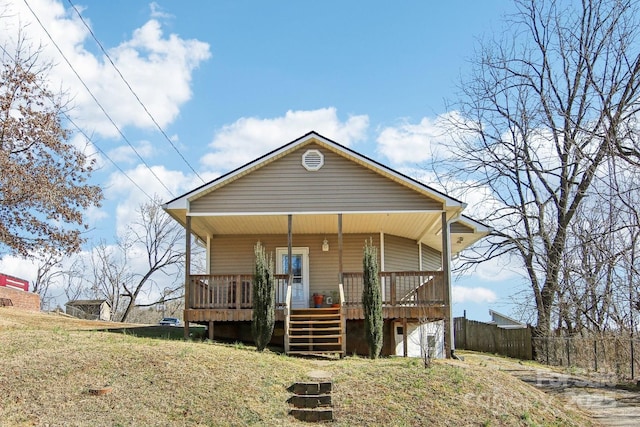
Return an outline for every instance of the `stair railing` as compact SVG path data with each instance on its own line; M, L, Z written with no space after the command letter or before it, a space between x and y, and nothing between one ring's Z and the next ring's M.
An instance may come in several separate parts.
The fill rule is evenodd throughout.
M341 340L342 351L341 355L342 357L346 356L346 315L345 298L344 287L342 283L339 283L338 288L339 286L340 306L341 330L342 337Z
M290 315L291 307L292 291L291 284L287 281L287 287L284 306L284 312L285 316L284 325L284 338L285 354L289 354L289 331Z

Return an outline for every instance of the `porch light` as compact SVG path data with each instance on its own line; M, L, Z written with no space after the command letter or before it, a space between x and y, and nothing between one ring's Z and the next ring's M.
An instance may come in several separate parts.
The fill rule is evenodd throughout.
M329 251L329 243L327 239L325 238L322 244L322 251L325 252Z

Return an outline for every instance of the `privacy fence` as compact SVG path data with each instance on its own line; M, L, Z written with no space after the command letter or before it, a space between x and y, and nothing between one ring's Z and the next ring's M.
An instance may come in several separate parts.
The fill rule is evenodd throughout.
M466 319L465 317L454 318L455 348L498 354L510 357L521 359L531 360L533 356L531 327L517 329L506 329L500 328L495 325Z

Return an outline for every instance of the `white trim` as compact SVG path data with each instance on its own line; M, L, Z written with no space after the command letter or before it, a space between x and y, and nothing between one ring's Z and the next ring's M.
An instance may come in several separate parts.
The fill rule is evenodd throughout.
M422 271L423 271L423 258L422 247L422 243L419 241L417 241L417 243L419 247L419 270Z
M324 156L319 150L315 149L308 149L302 156L302 166L308 171L317 171L321 169L324 165ZM307 161L308 157L314 155L319 159L317 164L312 164Z
M209 234L207 234L206 247L206 274L209 275L211 274L211 244L212 236Z
M339 211L300 211L266 212L191 212L187 213L187 216L196 217L209 216L283 216L291 214L292 215L335 215L341 213L345 215L356 214L354 215L363 214L441 214L444 210L415 210L391 211L387 210L375 211L346 211L343 210Z
M380 272L385 271L385 241L384 236L385 236L384 232L380 232ZM385 301L386 297L386 285L385 287L382 281L381 282L381 293L382 301Z
M385 271L385 245L384 232L380 232L380 271Z
M309 247L292 247L291 250L292 256L297 255L302 255L302 262L303 260L302 270L303 301L304 306L294 306L294 303L292 299L292 308L309 308L309 302L310 298L309 293ZM276 250L276 274L283 274L282 260L282 256L288 254L288 247L278 247Z

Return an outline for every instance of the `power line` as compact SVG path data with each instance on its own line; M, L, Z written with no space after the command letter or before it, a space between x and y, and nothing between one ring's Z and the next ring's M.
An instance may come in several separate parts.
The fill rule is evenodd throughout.
M79 18L94 40L126 86L144 110L147 115L152 121L162 135L178 154L183 161L200 180L204 183L206 182L191 165L172 141L156 120L148 110L145 104L141 100L137 94L130 85L98 39L93 31L84 19L80 12L72 2L71 0L67 0L69 4L74 10Z
M149 195L138 183L134 180L108 156L108 154L104 151L88 136L84 130L79 127L65 111L61 110L61 112L64 116L85 138L87 140L92 143L95 148L107 159L111 162L111 164L115 167L136 187L152 202L156 202L156 200ZM0 50L6 55L13 61L17 60L0 44ZM42 89L36 81L34 84L41 89ZM87 157L91 157L97 153L94 153L87 156ZM54 103L56 102L51 98L49 100Z
M28 9L29 9L36 20L58 51L62 57L81 83L105 116L111 123L120 135L134 152L143 164L155 178L167 191L172 197L175 197L173 193L164 183L151 168L120 129L95 96L67 58L46 28L44 26L37 15L30 6L27 0L23 0Z

